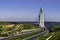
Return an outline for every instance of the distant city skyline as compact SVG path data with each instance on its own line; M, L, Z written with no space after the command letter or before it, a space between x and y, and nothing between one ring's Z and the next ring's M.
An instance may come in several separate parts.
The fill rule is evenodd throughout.
M54 21L58 22L56 21L60 22L60 0L0 0L0 21L38 21L38 18L40 11L41 6L44 10L43 9L45 16L45 21Z

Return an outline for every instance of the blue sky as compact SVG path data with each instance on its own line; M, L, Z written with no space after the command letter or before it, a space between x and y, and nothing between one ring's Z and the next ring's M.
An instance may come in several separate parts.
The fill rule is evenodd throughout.
M59 23L60 19L60 0L0 0L0 21L38 21L38 17L39 13L41 7L43 7L45 16L45 21L58 21Z

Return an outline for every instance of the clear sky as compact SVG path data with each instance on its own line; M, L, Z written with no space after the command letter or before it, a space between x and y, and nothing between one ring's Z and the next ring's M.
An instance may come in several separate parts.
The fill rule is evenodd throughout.
M38 17L39 13L41 7L43 7L45 16L45 21L60 21L60 0L0 0L0 21L38 21Z

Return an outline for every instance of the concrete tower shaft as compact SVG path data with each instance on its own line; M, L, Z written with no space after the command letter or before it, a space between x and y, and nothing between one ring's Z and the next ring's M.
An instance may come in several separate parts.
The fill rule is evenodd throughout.
M44 17L43 8L40 8L39 20L39 27L41 28L45 28L44 21Z

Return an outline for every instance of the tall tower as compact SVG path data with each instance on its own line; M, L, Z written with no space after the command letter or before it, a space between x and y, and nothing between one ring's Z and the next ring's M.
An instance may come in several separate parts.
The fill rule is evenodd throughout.
M43 8L40 8L39 20L39 28L45 28L44 21L44 17Z

